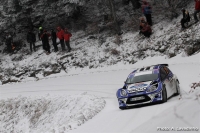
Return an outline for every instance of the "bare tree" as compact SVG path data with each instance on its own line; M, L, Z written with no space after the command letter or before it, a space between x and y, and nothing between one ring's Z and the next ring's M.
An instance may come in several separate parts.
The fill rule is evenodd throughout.
M121 33L121 29L118 23L118 21L116 15L115 6L114 8L113 0L109 0L109 4L111 13L113 18L114 24L115 22L115 27L118 35L122 34Z
M190 0L151 0L155 8L154 7L155 11L155 12L162 13L166 15L171 19L172 19L178 16L180 9L184 7L190 2L192 1Z

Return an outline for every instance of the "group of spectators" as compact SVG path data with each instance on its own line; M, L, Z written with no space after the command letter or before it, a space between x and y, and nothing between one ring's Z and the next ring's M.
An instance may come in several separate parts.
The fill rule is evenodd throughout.
M48 55L51 51L50 50L50 46L49 42L50 38L52 40L52 44L54 48L54 52L57 52L58 50L58 46L57 46L60 42L62 50L63 51L67 50L65 49L65 45L67 46L68 50L69 53L71 51L70 42L70 38L72 35L67 29L66 27L64 30L60 27L57 27L57 32L53 31L55 30L53 29L52 28L50 33L45 29L44 29L41 27L39 27L39 31L38 36L39 40L41 40L42 44L43 51L44 49L47 53ZM30 45L30 49L32 53L32 45L35 52L36 49L35 46L36 39L36 36L34 32L30 30L29 31L27 35L27 41ZM59 39L59 43L57 43L57 38Z
M42 47L44 51L45 50L46 53L49 54L51 53L50 48L50 39L54 48L54 52L57 52L58 50L58 44L61 44L62 51L66 51L65 44L67 47L69 52L71 51L70 42L70 38L72 35L68 30L67 28L63 29L61 27L57 27L57 31L53 31L55 30L53 29L52 28L50 33L45 29L44 29L41 27L39 27L39 31L38 35L39 41L43 42L42 43ZM36 44L35 46L36 40L36 34L32 31L34 30L29 30L26 36L26 40L30 45L30 49L31 53L36 51ZM5 43L7 47L8 52L11 53L14 51L15 47L15 45L13 43L13 39L11 35L12 34L6 33L5 39Z
M52 44L54 48L54 52L57 52L58 50L58 46L57 46L60 42L62 50L62 51L66 51L65 46L66 45L68 49L68 53L69 52L71 51L70 42L70 38L72 35L68 30L67 28L63 29L61 27L57 27L57 32L53 30L52 28L50 33L45 29L44 29L41 27L39 27L38 39L42 41L42 45L43 49L47 52L48 55L51 51L50 50L50 46L49 42L50 38L52 40ZM140 23L139 27L140 31L139 33L144 35L146 37L150 37L152 33L152 27L151 29L152 23L152 16L151 18L152 9L149 3L145 0L143 0L142 3L141 8L142 6L142 11L145 17L141 17L140 19ZM36 47L35 44L36 40L36 36L34 32L31 30L29 30L27 34L27 41L30 45L30 51L36 51ZM186 9L182 9L183 17L181 20L181 25L183 29L186 28L185 24L189 22L190 22L190 17L189 13ZM13 41L11 35L7 33L6 36L6 43L8 51L9 52L11 53L15 47L13 44ZM197 13L200 13L200 0L195 0L195 8L194 17L195 23L199 21L197 17ZM57 43L57 39L59 39L59 43ZM33 46L33 50L32 49Z
M50 48L50 39L54 48L54 52L57 52L58 50L58 44L61 44L62 51L66 51L65 44L67 47L69 52L71 51L70 42L70 38L72 35L68 30L67 28L63 29L61 27L57 27L57 31L53 31L55 30L53 29L52 28L50 33L45 29L44 29L41 27L39 27L39 31L38 35L39 41L43 42L42 43L42 47L44 51L48 54L50 54L51 53ZM29 30L26 37L26 41L30 44L30 49L31 53L36 51L36 44L35 46L36 40L36 34L32 31L34 30ZM13 43L13 39L11 35L8 33L6 33L5 40L6 40L5 43L7 45L7 49L9 53L12 53L14 51L15 47Z
M152 27L152 22L151 13L152 13L150 4L145 0L143 0L142 3L142 11L145 17L141 17L140 20L140 28L139 26L140 31L139 33L144 35L146 37L150 37L151 33L152 35L152 30L151 25ZM190 23L190 16L189 12L185 9L183 7L182 11L183 17L181 20L181 25L182 29L185 29L188 24L189 21ZM195 0L195 4L194 19L194 23L197 23L199 21L197 15L199 12L200 14L200 0Z

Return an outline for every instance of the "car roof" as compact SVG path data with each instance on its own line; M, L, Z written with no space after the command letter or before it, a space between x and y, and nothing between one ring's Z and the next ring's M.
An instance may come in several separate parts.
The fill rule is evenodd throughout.
M156 64L158 65L153 65L140 68L139 68L135 70L131 73L129 74L132 75L137 76L141 75L152 74L158 74L159 72L160 67L163 66L167 66L168 68L168 64Z

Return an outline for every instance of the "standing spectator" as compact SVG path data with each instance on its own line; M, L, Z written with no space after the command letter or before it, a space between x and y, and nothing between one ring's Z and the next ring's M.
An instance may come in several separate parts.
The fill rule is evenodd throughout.
M62 27L57 27L57 33L56 34L60 41L62 49L62 51L65 51L64 36L64 30L60 28Z
M142 11L146 18L147 22L151 27L152 25L152 20L151 13L152 13L151 9L152 11L151 7L147 1L143 0L142 3Z
M68 32L67 28L65 28L64 37L65 43L68 48L68 52L72 51L71 50L70 43L70 37L73 35L69 32Z
M152 33L152 31L151 26L145 23L143 23L141 24L142 28L140 31L140 34L143 34L144 36L149 38Z
M58 50L57 44L56 41L57 38L56 33L52 28L51 31L51 37L54 48L54 52L57 52Z
M30 50L32 53L32 45L35 52L36 50L35 46L36 38L36 37L34 33L30 30L29 30L27 34L27 42L30 43Z
M45 46L43 40L41 38L42 33L43 35L43 28L41 27L39 27L38 39L43 41L42 42L43 51L44 49L45 51Z
M42 42L43 40L45 51L48 53L46 54L50 54L50 48L49 41L49 37L52 35L48 33L47 30L44 30L43 34L41 36Z
M199 13L200 11L200 0L195 0L195 5L194 18L196 24L198 21L199 21L197 17L197 13Z
M6 38L5 44L6 42L8 52L11 53L13 52L12 46L13 40L12 36L8 33L6 33L6 37L5 40Z
M181 20L181 23L182 29L186 28L185 25L185 23L190 22L190 16L188 11L184 9L182 9L183 17Z

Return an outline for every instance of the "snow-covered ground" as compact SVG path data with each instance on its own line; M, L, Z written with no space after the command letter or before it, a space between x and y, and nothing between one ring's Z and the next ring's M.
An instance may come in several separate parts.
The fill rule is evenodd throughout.
M200 53L187 57L182 53L170 59L165 56L161 56L149 57L132 65L124 65L123 63L119 63L113 66L94 69L75 69L68 74L58 74L53 77L46 78L42 80L11 84L0 86L0 132L5 133L67 133L65 132L77 133L144 133L142 132L151 133L159 132L158 130L170 129L179 130L183 128L191 127L200 128L200 89L199 87L189 93L191 89L191 83L200 81ZM116 92L118 88L122 87L124 81L131 71L136 68L160 63L168 63L170 68L177 76L180 82L182 97L178 96L169 99L167 103L148 106L143 106L139 108L134 108L121 111L118 107L118 104L116 96ZM199 130L197 131L190 131L193 132L200 132ZM170 132L178 132L176 131L167 131Z

